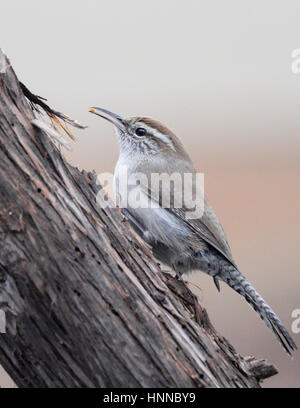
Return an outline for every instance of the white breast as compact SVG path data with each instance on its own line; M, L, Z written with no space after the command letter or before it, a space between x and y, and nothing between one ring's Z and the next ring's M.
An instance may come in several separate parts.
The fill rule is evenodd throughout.
M126 159L120 158L115 166L114 183L114 188L116 203L122 208L127 208L130 213L143 228L143 237L147 242L152 243L161 242L177 251L182 251L187 237L190 233L180 222L174 215L165 209L159 206L148 197L139 185L129 185L125 182L130 177L134 179L135 166L129 166L125 165Z

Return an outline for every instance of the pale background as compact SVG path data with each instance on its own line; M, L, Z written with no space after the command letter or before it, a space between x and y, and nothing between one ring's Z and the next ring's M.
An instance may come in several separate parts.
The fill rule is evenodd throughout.
M19 77L31 91L48 98L50 105L90 126L86 131L76 131L77 141L68 157L77 166L99 172L112 171L119 151L111 125L88 112L88 108L95 105L113 110L121 115L146 115L161 120L180 136L200 171L205 173L206 191L227 232L235 259L243 272L276 311L290 331L292 309L300 309L299 244L299 192L300 75L293 74L291 52L300 46L300 1L269 0L183 1L166 0L88 1L58 1L44 2L29 0L1 3L1 45L10 58ZM221 295L217 292L211 280L197 273L191 280L203 289L196 290L218 330L229 339L241 354L267 358L279 368L281 374L264 382L264 386L300 387L300 352L296 353L293 362L283 352L273 336L242 298L222 285ZM2 387L11 384L4 374L0 374ZM292 336L300 347L300 334Z

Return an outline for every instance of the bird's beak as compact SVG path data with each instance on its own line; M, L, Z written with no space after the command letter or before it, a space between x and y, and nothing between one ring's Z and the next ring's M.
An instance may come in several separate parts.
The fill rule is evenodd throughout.
M89 110L89 112L93 113L109 121L114 125L120 130L124 132L126 130L123 120L120 116L105 109L97 107L91 107Z

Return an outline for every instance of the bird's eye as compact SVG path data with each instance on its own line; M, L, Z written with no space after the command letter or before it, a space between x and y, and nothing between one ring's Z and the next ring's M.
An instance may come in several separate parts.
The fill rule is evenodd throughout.
M135 131L136 135L139 136L145 136L147 133L146 129L141 127L139 129L138 127Z

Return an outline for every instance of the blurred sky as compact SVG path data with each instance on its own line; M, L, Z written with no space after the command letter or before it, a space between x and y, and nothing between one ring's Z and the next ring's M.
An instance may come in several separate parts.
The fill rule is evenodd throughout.
M165 123L181 138L199 170L205 173L206 191L227 232L235 259L243 272L280 316L290 330L292 309L300 309L299 244L299 217L300 87L300 74L291 73L292 51L300 46L300 1L264 0L226 0L148 1L138 0L116 1L88 0L84 2L62 1L43 2L28 0L1 3L1 46L9 57L18 76L32 92L47 98L51 106L90 126L86 131L75 131L77 140L72 151L65 154L72 163L82 168L99 172L113 171L118 154L118 148L112 127L105 121L88 113L89 106L104 107L124 116L151 116ZM198 273L188 278L203 290L190 286L200 297L218 331L227 337L241 354L267 358L280 369L279 375L264 382L265 386L300 386L300 351L292 361L286 356L272 335L242 298L223 286L220 295L209 278ZM2 386L10 384L1 372ZM300 348L300 333L293 336Z

